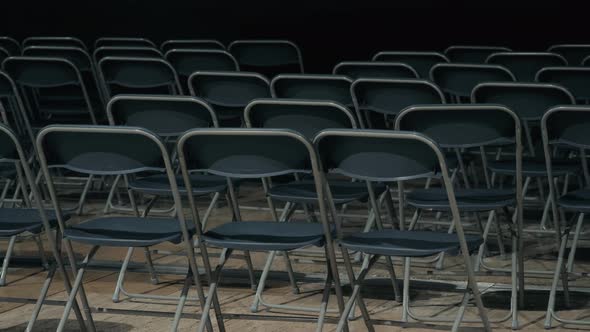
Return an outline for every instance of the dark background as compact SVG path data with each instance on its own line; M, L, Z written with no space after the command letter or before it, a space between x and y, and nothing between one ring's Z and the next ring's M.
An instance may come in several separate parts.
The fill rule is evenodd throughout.
M80 37L91 46L94 39L100 36L137 36L149 38L156 42L174 38L214 38L226 43L236 39L253 38L283 38L292 40L301 47L307 72L327 72L338 61L368 59L379 50L444 50L447 46L455 44L490 45L505 45L517 50L544 50L553 43L590 43L590 11L580 3L569 1L458 1L406 0L312 1L306 0L296 1L282 0L270 1L184 0L130 0L28 1L10 2L3 0L0 7L0 35L8 35L21 40L25 37L36 35L64 35Z

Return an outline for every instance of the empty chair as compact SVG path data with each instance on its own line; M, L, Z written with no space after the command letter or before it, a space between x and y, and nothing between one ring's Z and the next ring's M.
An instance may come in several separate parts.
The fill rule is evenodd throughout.
M220 42L216 40L200 39L175 39L173 40L168 40L162 43L160 47L161 50L164 54L173 49L208 49L225 50L225 46Z
M500 52L511 52L510 48L499 46L449 46L444 52L445 56L451 61L449 62L459 63L484 64L489 55Z
M586 106L565 106L554 108L546 112L541 122L541 127L545 157L547 162L547 179L549 184L552 209L552 218L556 237L555 241L559 248L552 283L550 290L544 326L547 330L552 328L552 321L556 320L560 323L569 325L588 325L590 322L585 315L576 315L569 317L559 316L557 303L558 295L564 296L562 308L569 308L571 304L570 295L571 290L568 279L573 271L576 249L578 245L583 227L585 217L590 211L590 191L587 177L579 188L568 188L563 190L556 185L557 179L562 176L555 171L555 156L553 151L556 146L569 148L573 151L580 151L574 158L586 166L587 151L590 147L589 133L590 129L590 108ZM579 296L587 299L588 293L586 288L577 288L575 292L580 292ZM567 247L571 248L568 257L566 253ZM562 290L558 291L560 281L562 285ZM569 245L568 242L573 234L573 239Z
M138 38L116 37L103 37L97 39L94 44L94 49L96 49L104 46L121 47L146 47L157 48L155 44L151 41L145 38Z
M173 66L178 75L183 87L187 85L188 79L192 73L199 71L239 71L239 67L236 61L231 54L223 50L210 50L188 49L173 49L166 52L165 57L168 62Z
M342 226L337 218L335 227L343 258L348 256L350 251L359 251L368 255L357 277L352 279L353 291L340 318L336 331L343 331L354 303L363 304L361 286L367 274L381 256L390 257L405 257L403 302L405 307L409 305L409 289L410 257L427 257L443 252L461 252L468 283L466 297L473 295L481 320L486 331L491 331L473 271L470 252L481 243L481 237L464 234L459 210L443 153L434 141L419 133L398 131L356 130L324 130L316 137L315 142L324 169L365 183L370 193L376 182L390 183L399 181L423 179L433 175L437 169L442 170L442 177L447 196L451 206L450 213L456 229L456 234L439 233L428 231L412 231L385 229L377 217L375 230L344 235L341 230ZM360 310L368 330L373 329L368 311ZM459 309L454 325L456 330L463 317L463 310ZM328 198L331 190L330 185L325 185ZM352 267L344 260L348 270L352 271ZM441 316L433 320L445 320ZM462 306L466 306L468 302L464 300ZM402 320L408 321L405 314Z
M96 49L93 53L93 58L96 64L97 63L104 58L108 56L115 57L133 57L140 58L138 57L153 58L163 58L163 54L157 49L152 47L132 47L110 46L104 46Z
M576 66L581 65L583 60L590 55L590 45L586 44L561 44L557 45L554 45L548 48L547 52L555 53L559 54L565 58L570 66Z
M85 50L86 46L80 39L73 37L58 37L50 36L52 37L44 36L38 36L34 37L29 37L23 40L22 47L23 49L30 46L46 46L69 47L73 47L80 48Z
M535 52L503 52L490 55L486 61L486 63L491 64L501 65L509 69L519 82L534 82L536 74L541 68L555 66L567 66L567 61L561 55L553 53Z
M234 250L244 250L268 252L277 251L290 251L310 246L324 247L327 266L327 273L322 302L319 307L318 330L322 328L332 285L334 285L339 309L343 310L343 301L331 233L332 226L328 221L324 195L316 152L311 142L295 131L282 129L260 129L243 128L239 129L198 129L189 131L179 138L177 146L181 170L186 182L190 171L203 171L232 178L253 179L269 178L273 176L312 172L321 222L282 222L278 220L266 221L227 221L200 234L199 244L204 260L208 260L207 247L224 248L219 263L215 268L209 287L209 291L198 331L202 332L208 319L211 300L216 298L217 290L223 267ZM189 202L193 201L189 189L188 194ZM193 210L194 216L198 212Z
M383 79L358 79L351 85L351 92L355 110L363 128L384 128L391 124L390 120L402 110L409 106L417 104L438 104L445 103L445 98L443 92L434 84L429 81L423 80L405 80Z
M391 78L393 79L418 78L418 74L413 68L408 65L403 63L373 62L366 61L366 62L352 62L342 62L336 65L333 70L333 74L346 76L352 79L365 78Z
M7 51L12 56L16 56L21 54L21 47L18 41L10 37L2 36L0 36L0 47L1 47Z
M586 104L590 102L590 68L586 67L546 67L539 71L536 76L536 81L542 83L551 83L560 85L568 89L576 99L577 103L582 104Z
M98 64L98 73L106 104L111 97L122 93L127 94L131 93L138 94L182 94L182 89L179 83L177 75L173 68L167 61L157 58L110 57L104 57Z
M33 149L34 141L34 135L30 124L30 120L25 110L25 105L21 97L21 95L16 84L10 76L5 71L0 71L0 107L2 110L2 123L8 126L16 135L22 147L24 148L26 153L30 153Z
M436 52L410 52L386 51L377 53L373 58L372 61L387 62L395 62L408 64L410 66L418 73L420 78L425 79L429 79L430 68L438 63L450 62L447 57L440 53Z
M10 57L3 62L2 67L14 80L17 85L22 89L24 101L33 127L39 127L49 123L88 123L97 124L96 115L91 102L83 79L77 67L67 59L36 57ZM57 98L51 98L56 90L60 92L68 91L68 95Z
M190 94L201 98L207 101L214 109L220 121L220 126L241 126L244 108L254 99L271 97L269 81L263 76L257 73L237 72L216 72L205 71L193 73L189 78L188 82Z
M41 260L48 270L47 275L42 287L31 316L28 321L26 331L32 331L42 307L45 301L56 272L60 273L64 281L64 288L68 292L72 289L55 236L53 231L58 222L58 217L56 213L43 207L43 201L29 165L29 155L20 143L16 134L11 129L0 123L0 156L2 163L16 169L19 183L25 188L27 198L29 190L34 202L34 207L29 199L25 199L25 208L8 208L4 206L0 208L0 238L9 240L8 248L4 258L0 279L0 284L4 287L6 280L6 273L16 239L21 236L32 237L37 242L37 246L41 255ZM50 265L44 255L41 238L43 232L52 254ZM86 329L84 318L77 303L73 307L80 329ZM85 309L90 309L86 304Z
M300 49L297 45L290 41L284 40L238 40L233 42L228 47L228 51L235 57L242 71L258 72L270 78L282 73L304 73L303 62Z
M271 91L274 98L302 99L319 100L331 100L342 104L348 107L352 107L352 100L350 90L352 80L346 76L334 75L289 74L282 74L275 77L271 82Z
M91 318L90 311L82 282L87 266L97 252L102 247L144 248L167 242L183 245L184 252L189 262L189 273L187 273L182 293L186 295L193 281L200 301L205 304L204 294L201 287L200 273L194 256L193 235L197 230L194 223L187 221L184 216L174 170L165 145L157 135L147 130L135 127L81 126L59 126L53 125L41 130L37 138L37 148L39 152L39 161L57 217L58 225L62 235L63 246L70 259L70 264L77 274L57 330L63 331L73 304L77 302L77 294L83 304L87 315ZM144 218L132 216L119 216L105 215L66 224L61 213L62 204L55 190L54 178L49 168L66 170L90 176L103 176L132 175L147 171L155 172L166 175L172 192L172 200L178 213L173 217L161 218ZM71 242L85 245L89 250L83 261L77 263ZM172 328L174 331L181 316L184 301L180 299ZM206 275L209 266L205 263ZM90 318L88 323L93 324Z
M431 81L438 85L443 91L452 98L448 100L454 100L459 103L466 100L468 103L473 89L477 84L485 82L511 82L516 80L510 71L504 67L495 65L459 64L451 64L441 63L432 67L430 74Z

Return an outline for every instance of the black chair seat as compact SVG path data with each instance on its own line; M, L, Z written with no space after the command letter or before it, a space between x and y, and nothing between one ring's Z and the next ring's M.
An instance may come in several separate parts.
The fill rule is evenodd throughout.
M580 190L572 191L563 196L559 198L558 203L563 209L575 211L577 212L588 213L590 212L590 189L582 189Z
M130 188L134 190L149 194L158 195L171 195L170 185L167 176L164 174L157 174L136 179L129 182ZM195 174L191 174L190 176L193 195L204 195L219 192L225 192L227 188L227 180L223 177L213 175ZM184 185L184 181L182 176L177 176L176 181L181 194L186 194L186 188Z
M312 180L302 180L274 186L269 190L268 195L275 200L299 203L313 204L317 204L318 200L316 191L315 184ZM335 204L343 204L355 201L366 201L368 198L368 192L366 182L354 182L339 180L329 180L329 183L333 198ZM382 184L375 184L374 188L376 195L382 194L386 187Z
M38 234L43 230L43 224L38 209L20 208L0 208L0 237L8 237L27 232ZM57 223L57 219L54 211L46 210L46 215L51 226L55 226Z
M165 242L180 243L182 240L182 235L178 219L166 218L113 217L103 217L89 220L77 225L72 226L64 231L64 237L76 242L80 242L94 245L118 247L145 247L154 245ZM195 232L195 227L193 223L189 221L189 231L191 234Z
M296 249L311 245L322 246L324 242L324 236L322 225L317 223L261 222L230 222L214 228L204 233L203 239L209 245L218 247L242 250L263 251L279 250L283 251Z
M455 189L456 200L460 211L488 211L508 206L514 206L516 202L516 195L514 190L506 189ZM416 208L438 211L449 211L450 208L445 189L439 188L432 188L428 189L420 189L414 190L406 195L406 200L408 204Z
M547 172L545 162L544 160L539 160L525 159L523 162L523 176L528 177L542 177L547 176ZM580 169L580 165L579 161L567 160L553 160L552 167L554 176L563 176L567 174L577 173ZM514 160L503 160L499 161L488 161L488 167L491 171L499 174L512 175L516 175L515 168L516 168Z
M459 251L459 241L457 235L453 234L424 231L410 231L385 230L359 233L346 237L340 241L341 245L350 250L358 251L369 254L404 257L424 257L433 255L443 252L447 252L454 253ZM482 237L475 235L466 235L466 240L470 251L477 249L482 242Z

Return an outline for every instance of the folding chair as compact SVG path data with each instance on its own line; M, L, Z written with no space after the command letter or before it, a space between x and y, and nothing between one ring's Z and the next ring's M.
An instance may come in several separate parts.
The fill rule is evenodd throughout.
M2 162L10 164L15 168L24 189L29 188L34 201L35 209L29 199L25 200L27 206L23 208L0 208L0 238L9 238L9 246L3 262L1 279L4 285L6 272L15 240L19 235L31 234L35 237L42 261L47 268L48 272L25 331L32 331L48 293L56 271L61 273L66 291L70 293L71 285L60 252L56 239L53 235L52 230L57 223L57 216L55 212L44 209L42 199L29 166L28 155L22 147L16 134L6 126L0 124L0 158ZM48 263L45 257L40 237L41 233L45 233L53 256L52 260ZM77 302L73 302L73 308L82 331L86 331L84 319ZM91 322L89 307L84 303L85 315Z
M559 85L564 87L570 91L575 98L578 104L588 104L590 101L590 85L587 83L590 82L590 68L586 67L547 67L541 69L537 74L535 80L540 83L550 83Z
M557 105L575 104L574 97L565 88L556 85L536 83L482 83L474 88L472 95L472 103L488 103L505 105L517 114L521 120L523 132L525 151L522 170L525 181L523 185L523 197L527 195L533 186L531 182L536 179L539 202L544 205L542 217L540 223L540 230L527 229L526 232L545 232L547 218L550 206L550 200L545 194L545 187L541 180L546 178L547 171L542 153L539 148L540 139L534 129L547 110ZM488 162L488 167L492 174L491 180L493 187L498 175L511 178L515 175L514 161L510 157L504 158L500 150L495 159ZM559 176L567 176L567 182L571 176L579 175L579 164L563 158L554 164L553 172Z
M174 67L185 90L189 91L187 84L190 75L198 71L239 71L239 67L236 61L231 54L223 50L180 49L171 49L165 53L166 60Z
M511 52L512 50L506 47L498 46L449 46L444 52L445 56L453 63L484 64L489 55L499 52Z
M26 112L25 107L17 86L13 79L6 73L0 70L0 115L2 120L1 122L6 125L14 131L25 152L28 156L32 152L34 145L34 135Z
M503 66L509 69L514 75L519 82L534 82L536 74L541 68L555 66L565 66L568 64L565 58L558 54L543 52L501 52L499 53L495 53L489 56L486 61L487 64L494 64Z
M201 305L206 303L194 254L193 237L196 231L195 226L198 222L192 223L186 220L182 212L181 197L179 193L175 174L165 145L154 133L135 127L77 126L54 125L42 129L37 137L40 165L46 180L48 189L56 214L59 227L63 235L62 239L72 268L78 266L76 277L57 330L62 332L78 293L85 307L88 308L83 283L83 277L89 263L100 247L149 247L166 242L183 244L189 263L189 268L172 326L172 330L176 330L191 283L195 284ZM66 225L61 210L61 203L58 199L53 180L49 170L53 168L61 168L89 175L130 175L146 171L161 172L167 175L175 206L178 212L175 218L152 218L109 216L103 216L90 219L75 225ZM92 246L81 263L77 264L72 245L72 241ZM206 262L205 267L208 276L210 271ZM219 308L215 299L215 309ZM92 317L88 309L88 318Z
M425 80L405 80L383 79L358 79L351 85L351 93L354 106L357 116L360 120L361 128L385 127L390 124L391 117L393 117L406 107L416 104L434 104L445 103L445 98L443 92L434 84Z
M233 42L228 46L228 50L236 59L242 70L261 73L270 79L281 73L304 73L304 69L302 57L300 49L295 43L285 40L238 40Z
M372 61L387 62L393 62L404 63L412 67L418 73L420 78L425 79L429 79L430 70L435 64L440 63L450 62L446 56L437 52L408 52L386 51L376 53L372 60Z
M217 118L212 108L205 102L199 98L186 96L163 96L119 95L111 99L107 107L108 118L111 125L136 126L151 130L170 143L174 142L178 136L190 129L216 127L218 126ZM146 217L160 197L169 197L173 194L166 176L162 174L131 177L124 175L120 175L115 178L112 184L105 208L105 214L122 177L132 204L131 211L139 217L140 210L135 198L136 193L145 194L153 196L147 203L141 217ZM212 175L194 173L190 175L192 194L199 197L213 196L206 213L201 222L206 228L209 215L215 206L220 196L227 194L227 183L225 178ZM137 294L132 294L126 291L123 286L125 273L134 249L130 247L122 266L113 298L113 302L118 302L120 293L132 298L178 299L178 297ZM151 262L151 256L149 248L145 248L146 259L153 283L158 284L157 276ZM186 189L181 176L177 176L179 194L186 195ZM246 255L253 289L255 282L251 260ZM173 214L180 213L172 209ZM228 196L227 202L231 202Z
M332 284L334 284L339 309L343 310L343 301L332 239L332 228L328 221L322 182L316 153L312 145L305 137L291 130L271 129L252 129L199 129L189 131L178 140L178 149L180 164L187 188L190 188L188 170L197 170L232 178L259 179L288 174L312 172L319 207L320 223L290 223L275 221L240 221L224 223L201 234L198 224L198 218L191 190L187 191L193 214L204 260L208 260L207 247L216 247L223 248L219 263L214 270L204 311L198 331L202 332L209 317L209 309L217 291L219 279L224 265L234 250L267 251L289 251L313 245L325 248L328 271L321 304L317 330L321 331L325 317Z
M89 89L90 98L92 103L95 108L100 108L104 109L105 105L102 105L103 98L101 94L103 92L99 87L98 76L96 70L95 65L90 56L85 50L77 47L47 46L29 46L23 49L23 56L38 57L63 58L68 60L74 64L80 72L85 83L85 84Z
M165 60L158 58L111 57L105 57L99 61L97 68L99 79L105 100L105 105L114 96L118 94L166 94L173 95L182 94L182 89L176 73L171 65Z
M457 103L468 102L473 89L477 84L487 82L514 82L515 78L509 70L504 67L496 65L460 64L450 64L442 63L433 66L430 72L430 80L439 86L447 95L448 99Z
M511 271L512 291L510 313L494 321L501 322L512 318L512 329L518 329L517 285L523 287L523 275L518 279L518 253L523 249L518 236L522 231L522 152L520 120L515 113L503 106L470 104L471 105L448 105L412 106L404 110L397 116L395 129L422 133L433 139L442 149L479 149L485 180L485 187L455 188L454 193L457 206L461 213L474 213L483 242L480 246L474 269L477 272L485 253L485 243L489 236L492 223L496 219L497 236L502 246L500 216L505 218L506 224L510 226L512 238L512 247L519 249L512 250ZM516 180L515 189L492 188L487 166L487 157L485 149L508 145L515 148L516 154L515 158ZM452 210L444 188L430 188L416 189L406 194L400 205L406 204L416 209L417 213L411 221L409 229L416 229L423 211L443 212L447 213ZM490 213L484 227L479 218L480 213ZM518 214L517 220L513 221L508 209L513 207ZM448 233L453 234L454 224L450 224ZM406 315L410 315L409 306L405 306ZM457 151L457 159L462 158Z
M333 70L333 74L346 76L352 79L365 78L380 78L403 79L411 79L418 78L418 74L413 68L408 65L403 63L387 62L372 62L368 61L364 62L358 61L357 62L352 61L348 62L341 62L336 65Z
M147 58L158 58L163 59L164 57L162 53L158 49L151 47L137 47L107 46L103 46L98 48L94 50L93 55L93 60L97 65L104 57L124 57Z
M97 123L97 116L89 97L86 86L80 72L74 63L66 59L61 58L29 57L8 57L2 64L3 70L12 77L21 90L27 113L31 119L31 124L35 129L50 123ZM68 95L63 95L53 98L56 91L63 92L67 91Z
M366 262L356 278L352 281L354 285L352 293L340 318L336 331L342 331L346 324L347 317L355 302L362 303L361 286L367 274L381 256L389 257L394 256L405 257L403 305L407 307L409 303L409 289L410 257L426 257L442 252L462 251L468 284L460 309L453 325L453 330L457 330L469 299L468 292L472 293L479 310L480 317L486 331L491 331L489 323L480 295L473 271L470 254L483 240L478 236L466 236L463 231L459 211L446 165L444 156L435 142L423 135L417 133L370 130L326 130L317 135L315 142L324 172L330 170L336 173L365 182L370 193L374 182L392 182L423 178L433 176L436 169L441 171L456 230L456 234L385 229L377 222L377 230L344 236L337 218L335 224L338 243L345 258L349 250L360 251L368 255ZM373 330L368 311L360 310L368 330ZM325 188L328 200L330 202L330 186L326 183ZM402 319L408 321L405 314ZM374 195L370 198L375 202ZM353 270L348 265L347 270Z
M584 325L590 325L590 321L581 317L577 319L567 319L559 316L555 306L558 286L561 278L563 296L566 308L570 306L568 279L572 271L567 267L573 267L576 249L584 221L584 217L590 210L590 198L588 186L589 182L586 176L583 186L575 190L562 193L556 185L556 179L560 176L554 172L554 146L565 146L578 151L576 158L580 159L583 169L587 171L587 156L585 151L590 148L588 132L590 128L590 108L583 106L563 106L553 108L546 112L541 121L541 127L551 201L553 212L552 216L555 227L556 245L559 249L550 292L544 325L546 329L551 329L553 319L563 324ZM569 258L565 257L565 251L575 223L575 225ZM571 219L567 220L566 212L571 213Z
M574 66L581 65L583 60L590 55L590 45L586 44L557 44L559 45L554 45L548 48L547 51L548 52L559 54L564 57L567 61L569 65Z
M269 81L263 76L256 73L234 72L202 71L193 73L189 78L188 82L190 94L201 98L205 100L212 106L216 113L222 127L229 126L240 127L243 123L243 109L253 100L259 98L267 98L271 97Z
M66 47L71 47L80 48L86 50L86 46L80 39L73 37L57 37L53 36L49 37L45 36L43 37L37 36L35 37L29 37L23 40L22 47L23 49L32 46L43 46Z
M353 81L349 78L345 76L329 75L293 74L282 74L275 77L271 82L270 87L273 98L294 99L327 100L335 101L347 107L351 107L353 103L350 93L350 88Z
M0 47L4 48L7 52L8 51L11 56L17 56L21 54L21 47L18 41L10 37L2 36L0 36Z
M175 39L171 40L168 40L162 43L160 47L161 50L164 54L173 49L192 49L201 50L205 49L210 50L225 50L225 46L220 42L216 40L200 39Z
M157 48L157 46L151 41L147 39L143 38L138 38L116 37L103 37L97 39L94 44L94 50L104 46L123 47L146 47Z
M281 99L256 99L245 108L245 119L247 127L291 129L302 134L311 141L319 131L329 128L357 128L356 121L352 112L342 105L333 101ZM315 220L314 209L317 205L317 197L313 181L309 179L301 178L302 174L297 174L294 181L273 185L269 179L263 179L262 183L273 220L284 222L288 221L298 205L303 207L309 220ZM338 205L342 206L356 202L367 202L369 195L366 187L363 183L328 179L334 191L333 198ZM285 308L284 306L265 302L261 295L276 252L272 252L268 258L258 284L258 288L251 310L257 313L259 303L269 308ZM284 253L292 289L294 294L300 294L296 283L288 254ZM285 202L284 213L279 217L276 211L275 202ZM377 194L390 195L384 185L378 185ZM375 211L368 218L365 229L369 229L374 221ZM309 307L287 306L286 308L295 310L309 310ZM392 263L388 261L391 272L393 270ZM394 276L391 282L397 287Z

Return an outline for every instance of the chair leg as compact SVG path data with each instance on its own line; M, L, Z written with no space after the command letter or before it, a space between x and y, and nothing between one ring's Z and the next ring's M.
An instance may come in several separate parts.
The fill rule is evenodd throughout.
M172 332L177 331L186 301L188 296L188 292L192 281L192 269L189 268L187 275L185 279L179 300L179 304L177 306L171 329Z
M134 249L133 247L129 247L127 253L123 262L119 273L115 290L112 297L112 301L117 304L120 300L120 293L123 288L124 281L125 275L133 253Z
M80 266L78 270L74 284L70 293L62 316L56 331L61 332L63 331L73 304L75 302L77 293L82 289L83 276L86 268L89 262L96 253L100 246L93 246Z
M372 266L376 263L380 256L375 254L370 260L366 267L361 270L358 277L351 280L354 286L353 287L352 293L340 317L336 330L338 332L342 332L345 328L348 317L356 301L363 301L360 297L360 292L363 281ZM369 320L367 323L368 330L373 331L372 325Z
M79 289L77 291L80 295L80 299L83 308L87 323L87 327L90 332L95 332L96 330L95 324L92 315L91 311L86 294L85 290L82 284L78 285ZM71 270L74 275L78 275L76 259L73 248L71 243L68 239L64 239L65 248L67 253ZM73 291L74 287L72 285L72 289L71 294ZM64 268L64 277L66 277L65 272Z
M203 310L200 322L198 328L197 332L202 332L204 331L210 316L209 312L212 304L213 299L215 299L217 291L216 290L221 276L221 272L224 265L229 258L232 252L232 249L228 249L223 251L218 264L214 271L212 273L211 281L209 286L209 290Z
M409 293L410 279L411 258L407 256L404 260L404 272L403 289L402 310L403 308L402 315L402 322L408 322L409 311L410 297Z
M117 175L113 181L111 185L111 190L110 188L109 193L102 213L106 214L109 212L110 208L113 204L112 201L116 191L117 191L118 185L121 178L121 175Z
M93 175L89 175L78 202L78 208L76 212L76 213L79 217L82 214L85 201L86 201L86 197L92 183L93 179Z
M2 268L0 272L0 286L5 286L9 263L13 252L16 241L16 235L11 237L10 237L6 253L3 262Z
M152 285L156 285L159 283L158 276L155 270L152 259L151 254L151 253L148 247L143 247L146 260L146 263L150 277Z
M47 296L51 283L53 280L56 270L56 266L51 266L49 269L48 274L43 284L41 291L34 308L31 316L28 323L25 332L31 332L38 317L42 306Z
M463 319L467 304L468 304L469 300L469 296L468 292L465 292L459 308L458 311L455 321L453 323L451 330L453 332L457 332Z
M495 215L495 211L490 211L490 215L489 213L488 219L484 227L482 237L483 241L479 248L477 256L476 263L474 267L474 271L478 272L480 271L483 258L486 251L485 243L487 239L493 219Z
M557 289L560 277L563 279L565 274L562 274L562 269L564 269L564 261L565 251L570 232L568 228L566 228L561 236L561 241L559 250L551 288L550 291L546 315L545 319L544 324L545 329L550 329L552 326L552 321L553 315L555 311L555 305ZM562 280L564 287L568 280ZM567 278L567 272L564 277ZM564 288L564 296L565 294L565 286Z
M567 262L567 271L568 273L572 273L573 271L576 251L584 219L584 213L581 213L578 219L574 234L574 238L573 238Z
M324 322L327 311L328 302L329 300L331 287L333 282L332 274L328 264L327 265L327 275L323 292L322 300L316 330L316 332L321 332L323 329Z
M33 237L37 246L38 252L41 260L42 266L45 268L43 269L47 269L49 268L49 264L46 257L44 249L43 244L41 237L41 235L37 235Z
M271 266L276 254L276 251L271 251L268 256L263 270L259 280L255 296L254 295L254 300L252 304L250 309L252 313L258 312L259 303L260 303L262 299L262 292L264 291L266 279L267 279Z

